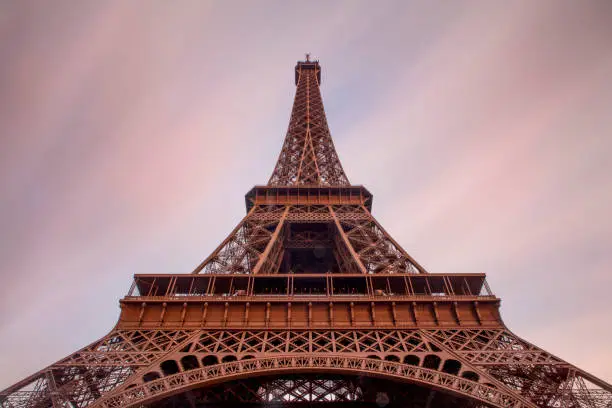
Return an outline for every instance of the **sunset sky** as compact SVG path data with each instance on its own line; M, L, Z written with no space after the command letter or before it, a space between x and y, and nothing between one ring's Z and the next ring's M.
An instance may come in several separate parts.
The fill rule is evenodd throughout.
M134 273L189 273L224 239L244 214L244 195L253 185L267 183L285 135L295 89L292 67L307 51L320 60L323 70L322 95L339 157L352 184L364 184L374 195L373 214L401 245L430 272L486 272L493 291L501 298L503 320L516 334L611 383L612 377L612 1L514 0L389 2L331 1L225 2L183 1L0 1L0 390L106 334L118 320L118 300L127 293Z

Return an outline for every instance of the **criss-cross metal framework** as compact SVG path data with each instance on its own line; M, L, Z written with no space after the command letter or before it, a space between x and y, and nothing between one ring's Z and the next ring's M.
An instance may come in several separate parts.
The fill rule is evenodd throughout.
M1 392L0 407L80 408L233 406L237 403L256 406L307 406L320 405L398 407L583 407L612 408L612 386L514 335L501 321L498 298L490 291L483 274L440 274L427 272L384 229L371 214L372 196L363 186L350 185L338 158L327 125L320 92L321 70L319 63L308 59L297 64L295 74L297 89L289 127L277 164L267 185L254 187L246 196L246 215L222 243L190 274L136 275L127 296L120 302L122 310L118 323L108 335Z
M349 182L342 167L334 146L328 126L323 105L319 86L321 78L321 69L318 63L307 61L296 66L296 84L297 88L288 130L278 161L270 179L268 185L275 186L314 185L337 186L348 186Z

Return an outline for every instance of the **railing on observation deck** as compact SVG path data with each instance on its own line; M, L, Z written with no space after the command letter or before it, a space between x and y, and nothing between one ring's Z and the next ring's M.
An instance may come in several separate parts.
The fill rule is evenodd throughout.
M402 274L364 275L327 273L329 274L288 274L266 275L211 274L193 275L135 275L134 281L127 295L128 298L140 297L157 298L191 298L195 297L231 299L266 298L314 298L329 297L341 299L353 297L383 300L388 299L398 300L441 299L496 299L483 274L422 274L416 275Z

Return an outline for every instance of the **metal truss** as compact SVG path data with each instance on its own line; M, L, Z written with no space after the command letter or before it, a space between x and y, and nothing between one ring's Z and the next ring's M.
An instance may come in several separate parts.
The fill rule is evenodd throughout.
M612 407L612 386L569 364L555 356L525 341L505 328L492 330L474 329L433 330L428 332L427 336L445 346L464 359L487 370L490 374L503 383L516 390L539 406L549 407L564 406L589 407Z
M49 367L23 380L0 393L0 408L17 407L85 407L123 383L141 367L152 363L174 349L189 336L184 330L143 330L127 331L115 330L100 340L78 351Z
M261 377L231 381L212 387L195 389L145 406L153 408L166 408L183 406L196 407L235 406L236 404L256 406L280 406L291 407L340 405L341 406L352 406L385 407L389 408L410 406L417 408L457 406L475 408L484 405L455 396L429 390L410 384L368 377L322 374L291 374L278 377Z
M297 88L287 134L276 165L268 184L272 186L314 185L340 186L349 184L335 149L327 123L319 86L320 68L317 62L299 63L296 68L297 82Z
M305 402L309 403L326 402L350 402L363 400L364 394L359 384L354 378L338 377L318 377L301 375L301 376L272 377L268 379L264 378L258 381L240 380L228 383L224 386L207 388L197 399L208 401L227 401L245 403L285 403L289 402L296 403Z
M425 269L414 260L379 224L364 205L256 205L213 253L195 269L193 273L236 273L241 274L276 273L282 260L283 248L291 245L290 240L297 237L286 234L286 224L328 223L331 227L328 246L333 242L334 253L344 273L426 273ZM310 236L309 246L317 245ZM302 245L306 245L306 240L302 239Z
M381 376L434 388L440 391L471 398L492 406L589 407L603 408L612 403L610 386L603 383L595 388L591 377L567 363L533 346L504 329L488 330L471 329L443 330L341 330L334 331L246 330L189 330L159 330L115 330L104 338L0 394L0 407L108 407L133 406L161 396L179 393L186 387L196 384L201 387L227 380L274 373L309 371L319 368L324 372L337 369L342 373Z
M186 390L194 384L203 385L229 379L249 378L261 374L284 374L304 371L309 372L332 373L355 375L366 374L402 381L410 382L468 398L493 407L536 407L506 390L427 368L394 362L367 358L333 355L323 356L289 356L265 357L236 361L198 368L174 374L129 388L94 403L92 407L114 408L119 407L135 407Z

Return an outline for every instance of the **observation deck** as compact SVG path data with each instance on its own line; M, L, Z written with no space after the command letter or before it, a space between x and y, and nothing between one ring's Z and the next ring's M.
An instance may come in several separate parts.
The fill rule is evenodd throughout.
M364 205L370 212L372 208L373 196L365 187L360 185L350 186L326 186L314 185L310 186L306 185L296 186L264 186L260 185L254 187L245 195L245 199L247 212L255 205Z
M121 302L122 312L120 322L121 327L209 327L312 328L333 327L338 328L395 327L454 327L458 326L499 327L502 323L498 312L499 300L491 291L483 274L353 274L331 273L323 274L288 274L253 275L223 274L152 275L144 274L136 275L129 293Z

